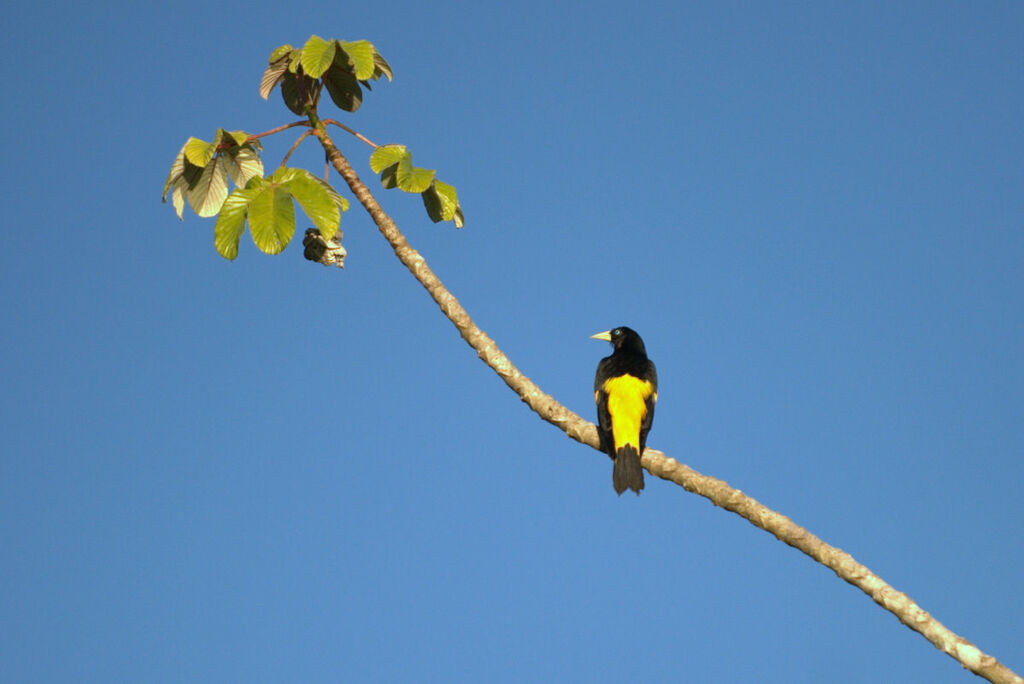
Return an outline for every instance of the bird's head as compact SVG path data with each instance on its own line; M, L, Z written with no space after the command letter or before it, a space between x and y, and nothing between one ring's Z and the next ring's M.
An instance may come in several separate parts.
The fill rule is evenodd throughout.
M645 347L641 337L633 330L625 326L622 326L590 336L593 338L610 342L614 347L616 351L620 350L630 352L646 355Z

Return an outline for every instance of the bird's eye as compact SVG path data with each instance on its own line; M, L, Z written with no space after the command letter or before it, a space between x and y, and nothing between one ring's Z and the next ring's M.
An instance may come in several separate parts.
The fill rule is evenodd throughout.
M615 336L619 336L623 333L622 332L621 328L617 328L612 331L612 335Z

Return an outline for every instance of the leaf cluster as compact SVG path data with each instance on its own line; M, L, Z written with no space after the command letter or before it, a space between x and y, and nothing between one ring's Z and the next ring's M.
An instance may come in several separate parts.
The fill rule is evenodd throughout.
M380 175L382 186L388 189L396 187L406 192L421 194L427 212L433 222L452 221L457 229L464 226L464 218L455 187L436 179L436 171L413 166L411 154L404 145L391 144L378 147L371 155L370 162L372 170Z
M300 125L309 127L292 145L293 149L310 133L323 130L325 122L338 125L373 145L350 129L332 120L320 120L317 110L324 87L337 107L353 113L361 105L364 88L370 90L370 81L393 78L391 67L369 41L326 40L313 34L300 49L284 44L271 52L260 86L260 94L265 100L279 83L286 107L307 119L254 135L241 131L218 129L211 143L191 136L178 152L164 186L162 199L166 203L168 192L180 220L186 200L199 217L216 216L215 248L226 259L234 260L247 222L257 247L268 255L281 252L291 241L295 228L294 201L298 203L315 225L314 231L336 265L343 265L344 249L340 243L340 213L348 209L348 203L324 180L305 170L285 167L290 151L273 174L264 178L260 138ZM411 153L402 145L388 145L376 148L369 161L375 173L379 173L384 187L420 194L429 217L435 222L452 221L458 229L465 224L455 187L438 180L435 171L413 166ZM230 182L236 187L229 193Z
M338 232L340 212L348 210L348 201L342 197L326 182L306 170L281 166L267 178L258 176L251 178L244 187L235 189L224 201L215 225L215 247L222 256L230 260L236 259L240 239L247 219L255 245L266 254L279 254L289 243L294 235L295 219L294 200L298 203L326 241L332 240Z
M183 218L185 200L200 217L216 216L227 196L229 180L239 187L244 187L251 178L263 175L264 171L258 152L262 147L258 140L250 139L250 135L243 131L228 131L218 128L212 143L191 136L179 151L173 163L163 189L162 201L166 202L168 191L171 191L172 203L179 218Z
M313 34L300 49L286 43L272 51L260 83L260 94L265 100L280 82L282 97L286 106L297 115L306 115L309 107L315 108L324 86L336 106L345 111L354 112L360 107L363 97L362 88L371 89L370 82L384 76L391 82L393 74L389 64L369 41L361 40L351 42L334 39L326 40Z

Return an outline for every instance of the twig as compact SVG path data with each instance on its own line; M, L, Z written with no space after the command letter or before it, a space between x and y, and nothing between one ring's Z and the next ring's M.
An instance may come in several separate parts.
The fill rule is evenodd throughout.
M308 136L313 133L313 129L310 129L303 132L293 143L283 158L280 164L281 168L285 165L292 154L297 148L300 143Z
M377 145L361 134L347 126L333 119L323 119L321 123L327 124L331 124L341 128L362 141L374 148L379 147Z

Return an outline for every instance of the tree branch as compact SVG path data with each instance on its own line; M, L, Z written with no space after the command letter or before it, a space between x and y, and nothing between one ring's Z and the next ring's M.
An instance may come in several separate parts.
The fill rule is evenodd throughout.
M840 578L859 588L903 623L976 674L998 684L1024 684L1024 679L970 642L954 633L922 609L904 593L898 591L842 550L829 545L785 516L770 509L719 479L704 475L654 449L647 448L642 455L642 464L651 474L679 485L688 491L707 498L715 505L735 513L834 571ZM600 450L596 427L559 403L518 370L488 335L477 327L469 315L428 266L422 256L410 246L394 222L383 210L321 125L312 131L320 140L331 163L369 214L400 260L428 292L463 338L521 399L543 419L566 432L569 437Z

